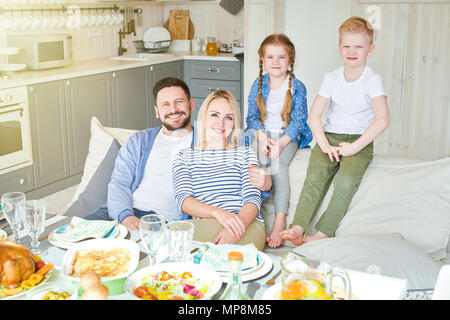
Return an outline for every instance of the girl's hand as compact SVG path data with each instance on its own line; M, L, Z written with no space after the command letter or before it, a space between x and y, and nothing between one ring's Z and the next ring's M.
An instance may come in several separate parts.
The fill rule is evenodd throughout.
M267 137L260 140L260 148L262 153L269 157L271 150L274 144L275 144L273 140Z
M212 241L212 243L217 244L236 244L238 241L238 239L231 234L228 230L224 229L220 230L222 231L219 231L215 238Z
M327 147L321 148L322 152L327 153L329 157L331 162L333 162L335 159L338 163L340 161L340 157L339 152L341 148L342 147L337 147L329 145Z
M223 226L225 230L229 231L233 236L239 240L244 236L246 229L245 225L241 219L237 214L223 210L217 210L213 212L213 215L219 223Z
M284 147L281 143L280 145L279 139L278 141L273 141L272 139L272 143L269 145L270 149L268 156L271 160L275 160L281 153Z
M340 150L338 151L340 155L344 156L345 157L352 156L359 152L353 143L352 143L343 142L339 143Z

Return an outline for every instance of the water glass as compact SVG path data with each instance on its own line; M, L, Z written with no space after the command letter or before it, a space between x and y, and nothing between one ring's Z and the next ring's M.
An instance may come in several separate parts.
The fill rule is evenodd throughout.
M165 231L165 219L161 216L157 214L149 214L140 218L140 235L143 243L146 249L150 261L150 265L155 265L157 255L159 250L163 245L165 238L164 229Z
M14 235L14 240L16 243L20 243L19 235L19 231L22 224L22 219L25 213L26 207L26 200L24 192L10 192L2 195L1 201L2 211L11 227Z
M176 221L168 223L166 229L168 241L169 251L169 259L175 262L183 262L187 260L190 254L191 244L193 239L194 231L194 224L190 222L186 221Z
M42 253L39 247L40 242L38 240L39 235L44 231L44 224L45 220L46 208L45 203L41 200L31 200L26 202L26 209L25 214L23 218L24 227L28 234L31 238L31 253L36 254Z

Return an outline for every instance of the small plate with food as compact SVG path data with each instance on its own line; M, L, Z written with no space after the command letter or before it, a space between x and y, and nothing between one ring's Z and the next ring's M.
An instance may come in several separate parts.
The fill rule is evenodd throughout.
M125 289L128 294L135 299L150 300L195 300L200 299L207 300L212 298L222 286L222 280L216 272L209 268L193 263L174 263L163 263L144 268L132 274L125 282Z
M53 264L42 260L38 255L33 255L30 250L26 247L9 240L0 241L0 299L14 299L25 295L41 287L51 276L53 268Z

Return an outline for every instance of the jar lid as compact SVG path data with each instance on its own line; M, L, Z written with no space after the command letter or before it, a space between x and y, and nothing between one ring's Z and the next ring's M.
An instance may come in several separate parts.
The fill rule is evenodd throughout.
M233 261L242 261L243 259L243 254L240 252L236 251L232 251L228 253L228 260Z
M216 37L212 36L208 37L207 38L207 42L216 42Z

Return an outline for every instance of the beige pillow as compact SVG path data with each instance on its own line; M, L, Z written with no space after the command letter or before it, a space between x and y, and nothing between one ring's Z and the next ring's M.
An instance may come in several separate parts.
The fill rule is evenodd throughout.
M99 120L95 117L91 117L91 137L89 143L89 151L86 159L82 179L75 193L71 203L67 206L69 207L74 203L85 189L89 183L89 182L97 170L100 164L105 157L114 139L116 139L122 146L126 141L127 139L137 131L125 129L103 127Z
M366 172L346 214L340 224L336 232L336 236L386 233L390 234L400 233L404 239L428 254L435 260L439 260L445 257L445 252L450 234L450 177L450 158L434 161L421 161L382 156L375 156ZM288 225L292 222L302 187L305 179L311 149L300 149L289 166L290 197L287 221ZM273 200L271 196L262 204L262 212L269 235L273 224ZM314 226L328 206L333 189L332 184L306 232L310 234L314 232Z

